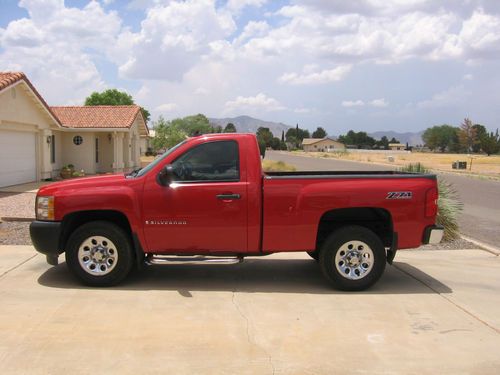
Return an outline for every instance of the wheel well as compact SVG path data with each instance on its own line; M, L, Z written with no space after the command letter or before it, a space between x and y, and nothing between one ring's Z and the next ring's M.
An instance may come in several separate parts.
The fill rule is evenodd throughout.
M93 221L109 221L121 227L130 237L130 241L132 241L132 234L129 222L126 216L121 212L110 210L94 210L90 211L82 211L66 215L63 219L62 224L62 233L60 241L60 248L61 250L65 249L68 239L75 229L84 224Z
M359 208L347 208L331 210L323 214L319 222L316 243L316 249L319 249L324 241L332 232L341 227L348 225L357 225L365 227L373 231L381 240L385 247L391 247L393 236L393 227L391 214L386 210L381 208L365 207Z

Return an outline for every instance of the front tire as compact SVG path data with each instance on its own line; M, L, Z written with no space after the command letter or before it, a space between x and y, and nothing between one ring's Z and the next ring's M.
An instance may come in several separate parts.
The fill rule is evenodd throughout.
M376 283L380 278L384 271L386 262L385 249L379 237L373 232L365 227L357 226L347 226L339 229L332 233L322 245L319 256L319 260L322 271L324 275L333 285L337 289L349 291L358 291L366 289Z
M109 286L116 285L128 275L133 265L133 252L129 237L123 229L112 223L105 221L93 221L85 224L77 228L71 235L67 243L65 256L67 265L72 274L85 284L92 286Z

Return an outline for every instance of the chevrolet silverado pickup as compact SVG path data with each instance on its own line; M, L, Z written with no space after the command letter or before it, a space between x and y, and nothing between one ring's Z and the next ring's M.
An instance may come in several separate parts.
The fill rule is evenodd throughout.
M362 290L374 284L383 274L386 263L391 264L398 249L418 247L422 244L440 242L444 229L436 225L438 190L435 176L391 171L371 172L273 172L263 173L258 145L255 134L205 134L186 139L145 167L127 174L104 175L57 182L40 188L36 200L36 219L30 227L32 241L37 251L46 255L48 264L57 265L59 255L63 253L69 270L83 283L95 286L107 286L117 284L125 278L134 266L141 267L145 264L208 263L236 263L248 256L263 256L280 252L306 252L319 263L322 273L334 287L344 290Z

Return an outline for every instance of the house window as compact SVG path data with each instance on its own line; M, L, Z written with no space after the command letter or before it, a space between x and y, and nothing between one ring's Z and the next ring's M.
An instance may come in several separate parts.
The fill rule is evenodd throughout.
M50 152L51 150L51 163L55 163L56 162L55 149L55 135L51 135L51 144L50 142L51 147Z
M98 163L99 163L99 139L97 138L95 138L95 162Z
M80 146L83 142L83 138L80 136L78 135L73 138L73 143L78 146L79 144Z

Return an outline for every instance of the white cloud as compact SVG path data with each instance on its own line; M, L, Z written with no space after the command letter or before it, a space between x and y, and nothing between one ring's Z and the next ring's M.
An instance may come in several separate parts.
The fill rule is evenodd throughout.
M365 105L364 101L360 100L355 100L357 101L342 101L341 105L344 107L360 107Z
M155 108L155 111L160 112L171 112L177 109L178 107L178 105L174 103L165 103L160 105Z
M431 99L421 101L417 103L417 108L424 109L440 108L445 107L449 107L454 106L458 104L463 103L469 94L462 85L457 85L459 86L454 86L444 91L434 94Z
M269 97L262 93L260 93L255 96L251 96L247 97L239 96L234 100L225 102L225 107L228 112L240 111L245 110L250 110L273 111L283 110L286 108L278 102L276 99Z
M98 2L91 2L81 9L65 7L63 1L53 0L23 0L18 4L28 11L29 17L10 22L5 29L0 29L0 44L4 50L0 52L0 65L3 70L22 70L27 74L50 104L81 104L84 98L93 91L103 89L107 86L100 76L95 61L100 58L106 58L108 46L113 45L121 28L121 20L115 12L104 10Z
M385 108L383 107L388 107L389 103L383 98L379 99L371 100L369 104L374 107Z
M464 80L469 80L469 81L473 79L475 77L471 74L465 74L463 77Z
M307 73L305 72L301 74L293 73L285 73L279 78L279 82L294 85L324 84L341 80L351 71L351 65L343 65L337 67L333 69L325 70L318 72L313 72Z
M135 79L162 79L174 81L180 81L185 73L196 64L200 62L203 55L210 52L209 44L218 41L232 34L235 30L236 26L230 14L222 10L216 9L214 0L188 0L184 2L171 2L166 5L155 5L147 10L146 18L141 22L141 30L136 33L126 31L121 34L115 53L115 60L119 65L119 72L123 77Z
M228 0L226 6L227 9L232 12L238 13L243 9L248 6L260 7L266 3L267 3L267 0Z
M311 112L311 109L307 108L297 108L292 112L300 114L307 114Z

